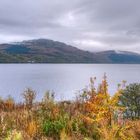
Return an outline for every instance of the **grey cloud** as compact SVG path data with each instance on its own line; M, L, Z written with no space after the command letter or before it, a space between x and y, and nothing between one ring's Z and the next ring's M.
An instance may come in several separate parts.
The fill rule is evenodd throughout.
M108 49L127 50L140 52L140 7L139 9L140 1L138 0L70 0L72 1L64 0L4 0L0 0L0 35L1 39L0 42L7 41L17 41L26 39L35 38L49 38L71 44L83 49L95 51L100 50L110 50Z

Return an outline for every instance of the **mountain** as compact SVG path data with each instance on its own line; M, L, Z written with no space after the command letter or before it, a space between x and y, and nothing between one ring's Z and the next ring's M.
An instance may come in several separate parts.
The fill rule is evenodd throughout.
M27 41L19 42L8 44L1 44L0 47L0 62L3 63L7 62L10 63L12 62L17 63L21 62L22 63L30 62L41 63L90 63L94 62L95 63L97 62L92 53L78 49L75 47L65 44L61 42L45 39L38 39L36 40L31 40Z
M97 52L95 53L78 49L78 48L66 44L61 42L45 39L38 39L34 40L30 40L19 42L3 44L0 44L0 63L140 63L140 54L130 52L120 51L115 51L113 50L109 51Z
M105 63L115 63L130 64L140 64L140 54L132 52L125 51L121 51L109 50L110 51L105 51L96 53L96 56L100 62Z

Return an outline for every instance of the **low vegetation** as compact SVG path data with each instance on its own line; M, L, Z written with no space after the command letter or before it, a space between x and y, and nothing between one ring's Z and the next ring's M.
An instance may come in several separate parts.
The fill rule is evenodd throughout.
M95 88L94 84L97 78L90 78L90 86L82 91L80 95L73 101L60 101L62 102L55 101L54 93L47 92L41 102L35 102L36 93L31 89L27 89L22 95L24 99L24 103L16 103L11 96L6 99L0 99L0 140L139 140L140 138L140 84L131 84L125 87L125 81L120 84L116 93L112 97L108 92L108 84L105 75L99 87Z

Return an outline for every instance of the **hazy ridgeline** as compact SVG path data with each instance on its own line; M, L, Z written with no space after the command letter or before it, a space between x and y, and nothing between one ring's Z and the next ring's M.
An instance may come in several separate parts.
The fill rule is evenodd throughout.
M22 95L24 102L20 103L15 103L13 98L9 96L6 100L0 99L0 139L3 140L39 140L37 139L44 140L129 140L138 140L140 137L140 108L140 104L139 100L140 96L140 84L132 84L126 87L125 85L125 81L118 85L118 89L112 97L108 92L108 85L107 80L105 75L102 81L98 88L96 90L95 85L96 78L90 78L90 86L82 91L80 95L76 97L74 101L55 101L55 97L54 93L47 92L41 102L35 102L36 92L28 88Z

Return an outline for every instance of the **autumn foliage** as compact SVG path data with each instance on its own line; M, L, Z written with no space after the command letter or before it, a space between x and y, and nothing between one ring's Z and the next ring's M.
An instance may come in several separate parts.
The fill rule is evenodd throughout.
M96 78L91 78L89 87L81 91L80 95L73 101L60 101L62 102L55 101L54 93L47 92L41 102L35 102L35 98L36 94L33 90L27 89L22 95L24 99L24 103L15 103L13 99L10 97L5 100L1 99L0 102L0 140L139 140L140 136L140 122L138 119L133 120L124 118L126 109L120 102L120 97L122 96L125 85L125 81L120 84L116 93L112 96L108 93L108 88L107 78L105 74L100 84L97 88L95 86Z

